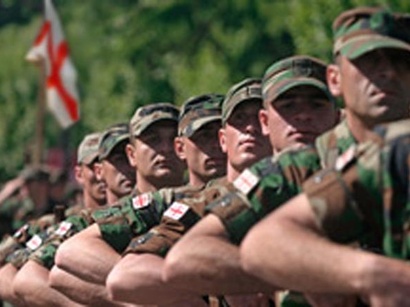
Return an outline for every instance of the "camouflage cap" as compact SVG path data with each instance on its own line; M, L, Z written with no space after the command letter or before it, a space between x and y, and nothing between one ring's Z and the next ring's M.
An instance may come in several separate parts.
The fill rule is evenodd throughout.
M312 86L322 90L331 101L334 99L328 90L326 78L326 64L320 60L309 56L302 55L286 58L274 63L265 72L262 83L263 83L262 87L263 97L265 104L272 103L282 94L297 86Z
M86 135L80 144L77 151L77 163L80 164L84 164L88 165L95 161L96 160L98 156L98 150L101 134L99 133L94 133Z
M253 100L260 102L262 102L261 80L257 78L248 78L236 84L231 87L226 95L222 105L222 121L224 125L235 108L241 103Z
M182 106L179 118L178 135L182 136L190 137L197 131L202 127L207 124L214 121L221 121L221 107L224 97L223 95L219 94L205 94L203 95L197 96L189 98Z
M334 46L333 51L334 55L340 54L350 59L355 59L370 51L381 48L392 48L410 51L410 14L393 13L379 7L360 7L341 13L335 20L333 24L334 42Z
M130 132L133 136L137 137L146 129L152 124L161 120L170 120L178 122L179 110L178 108L170 103L164 102L159 103L154 103L140 107L136 110L130 122Z
M99 160L106 159L110 154L114 148L122 142L129 140L129 131L127 123L120 123L110 127L105 131L103 133L101 137L99 145L98 156Z

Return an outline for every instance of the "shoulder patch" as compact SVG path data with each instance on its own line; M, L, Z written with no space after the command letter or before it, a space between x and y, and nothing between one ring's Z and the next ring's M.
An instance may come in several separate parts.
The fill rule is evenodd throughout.
M56 235L63 236L71 229L72 225L72 223L64 221L62 222L61 222L58 228L55 232Z
M356 146L354 145L352 146L351 146L341 155L337 158L335 165L335 169L338 171L339 171L343 170L346 166L348 164L355 158Z
M34 235L26 244L26 245L29 249L33 250L33 251L37 249L41 246L42 242L42 240L40 236L38 235Z
M13 237L18 239L19 238L29 229L29 225L27 224L24 225L17 230L13 235Z
M138 210L139 209L146 207L150 204L152 200L152 196L151 193L144 193L133 198L132 200L133 208Z
M260 178L254 174L248 169L244 170L239 176L239 177L234 180L233 185L240 191L246 195L255 187L260 180Z
M175 220L178 220L183 217L188 210L189 210L189 206L186 205L182 203L177 202L173 202L169 208L165 211L163 215Z

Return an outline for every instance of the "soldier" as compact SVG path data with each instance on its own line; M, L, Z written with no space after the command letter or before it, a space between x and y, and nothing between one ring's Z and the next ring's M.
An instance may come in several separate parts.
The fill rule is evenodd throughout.
M409 306L410 269L407 262L410 258L408 234L408 218L407 207L409 200L410 120L403 120L377 128L375 139L349 148L348 153L337 160L335 168L329 168L317 173L304 183L303 194L297 196L257 225L250 231L241 246L241 257L245 270L272 283L306 292L324 294L326 296L310 295L310 299L317 306L355 306L356 302L349 294L360 298L362 302L374 306L392 307L397 306ZM369 250L353 248L345 245L357 241L367 244Z
M298 192L298 186L303 178L320 167L318 156L309 148L302 152L303 161L292 153L291 149L300 148L312 143L316 137L337 123L338 113L335 102L326 85L326 64L319 60L308 56L294 56L276 62L267 69L263 81L264 109L259 112L263 130L268 134L275 153L274 157L263 160L240 176L229 189L243 189L246 193L259 186L267 189L262 195L252 192L263 204L272 199L276 205ZM237 248L227 242L228 237L232 243L237 243L241 234L246 232L250 224L245 224L238 227L227 228L237 213L239 219L249 222L249 216L239 214L248 206L241 207L241 198L234 198L234 193L226 196L213 203L210 207L216 207L211 211L218 216L219 220L212 215L204 218L172 249L166 260L165 274L170 283L176 282L190 290L194 288L213 293L255 293L261 285L242 272L240 267ZM213 263L218 269L212 271L206 263ZM254 179L264 177L268 183L260 183ZM223 252L227 257L218 257ZM250 196L245 193L242 197ZM225 211L227 215L220 215ZM260 210L259 214L265 212ZM232 297L228 300L233 301Z
M102 135L98 147L98 157L99 163L94 166L97 177L106 185L107 205L112 205L122 197L130 194L135 185L134 170L129 163L125 152L125 148L128 143L129 138L128 125L124 124L118 124L108 128ZM48 287L47 281L48 281L49 270L42 265L44 261L51 261L56 250L64 237L65 234L70 232L70 228L76 228L75 215L64 221L56 231L57 237L53 235L45 241L44 245L37 249L26 264L21 269L15 278L13 283L14 291L26 301L31 304L56 304L61 300L61 295L54 290ZM85 287L84 283L77 281L83 287ZM37 293L41 293L41 298L38 297ZM36 278L29 278L29 276L36 276ZM85 222L87 220L82 220L80 224ZM86 218L89 213L85 213ZM69 281L70 276L66 276Z
M206 203L223 193L223 185L229 181L233 181L242 170L262 158L273 153L267 137L263 135L258 118L258 113L262 106L261 91L261 83L259 79L246 79L232 87L226 95L222 108L222 127L219 133L219 139L222 149L227 155L227 176L203 191L186 198L179 199L171 205L164 214L161 221L161 225L152 229L146 234L133 240L125 252L125 256L114 268L107 280L107 286L113 298L121 301L145 304L156 304L169 303L173 301L178 305L180 300L195 295L199 297L198 291L183 291L170 284L164 285L161 280L162 267L164 262L162 256L167 252L169 241L168 239L157 246L161 228L168 222L171 228L181 229L186 226L176 219L180 212L185 213L187 217L186 222L191 225L196 222L200 215L201 208ZM150 252L153 246L158 247L157 254Z
M222 151L219 145L218 138L218 132L221 127L221 107L224 96L219 94L207 94L196 96L189 99L182 105L178 128L178 136L174 142L175 150L180 159L186 162L190 186L203 186L213 179L224 176L226 172L226 155Z
M169 103L155 103L139 108L138 108L131 120L130 125L130 143L126 149L130 162L136 169L137 194L154 191L167 186L179 186L183 184L183 173L185 169L184 165L176 155L174 148L174 139L177 134L177 126L179 113L179 109Z
M359 142L364 142L372 133L371 128L380 123L408 117L409 103L409 80L410 76L409 53L410 48L409 21L408 15L400 14L393 14L377 8L359 8L342 13L334 22L335 43L334 50L336 64L329 68L328 73L329 83L336 94L343 95L346 107L346 123L324 136L319 138L318 148L322 158L322 163L331 167L335 165L339 153L346 152L350 145ZM363 248L372 248L372 242L360 242ZM327 144L340 144L326 150Z
M217 135L221 124L220 111L221 103L223 99L223 95L208 94L190 98L182 107L178 127L178 135L175 139L175 150L179 157L187 163L189 178L189 186L173 189L163 189L156 193L143 194L131 200L131 210L136 212L140 208L148 208L153 201L156 208L165 208L158 211L158 222L160 216L165 209L167 203L179 196L202 189L209 180L225 173L225 155L219 147ZM110 269L120 257L118 253L125 248L126 244L121 248L122 242L126 241L129 236L129 231L119 231L118 218L114 220L99 221L99 227L93 226L79 234L73 239L83 245L76 262L79 266L87 264L87 270L80 271L87 276L79 276L77 272L74 272L77 276L95 283L104 285L106 277ZM129 221L127 229L146 227L156 219L148 212L142 215L150 218L137 227L141 222L136 218L135 213L127 211L123 208L125 213L123 220ZM93 258L104 252L104 266L99 264L100 260ZM58 283L54 279L52 274L51 284ZM87 252L89 249L92 253Z
M85 207L96 208L105 203L105 189L103 183L97 179L94 170L94 166L97 161L98 153L98 144L100 136L100 133L95 133L86 136L78 147L77 164L75 167L75 175L76 179L83 189L83 198ZM18 304L23 303L17 299L11 287L14 278L18 271L16 267L9 263L4 266L0 271L0 296L6 300ZM19 237L24 236L21 230L20 233L15 234L15 237ZM31 233L29 228L26 232ZM21 243L26 242L26 239Z
M98 158L100 163L96 165L96 173L106 185L106 190L107 204L111 205L115 203L125 196L130 194L135 187L135 169L130 164L125 153L125 149L129 141L129 133L128 125L124 123L115 125L107 129L107 130L102 136L100 141Z
M77 156L77 164L74 169L75 179L82 188L83 193L83 202L85 208L98 208L102 206L106 203L106 198L105 187L102 181L97 178L95 171L95 167L98 162L98 148L101 135L100 133L91 133L93 134L86 135L78 147Z

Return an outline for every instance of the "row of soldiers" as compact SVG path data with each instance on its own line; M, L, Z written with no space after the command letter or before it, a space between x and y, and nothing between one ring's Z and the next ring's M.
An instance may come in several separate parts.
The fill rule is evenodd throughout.
M246 79L233 86L226 95L206 94L188 99L179 109L169 103L155 103L138 108L128 124L114 125L103 132L86 136L78 149L77 179L83 188L84 208L59 223L52 223L43 231L33 231L36 220L32 221L2 243L2 266L0 270L0 297L18 306L324 306L410 306L407 290L410 285L408 228L410 137L410 16L377 8L361 7L341 13L333 23L335 64L327 64L313 57L298 55L277 61L266 70L262 79ZM343 97L345 110L338 109L335 97Z
M71 206L75 204L81 203L81 189L79 185L71 181L68 173L62 169L49 167L42 165L28 165L14 178L6 182L2 187L0 193L0 238L17 230L27 221L41 216L46 225L49 218L54 218L53 211L56 211L57 218L63 219L61 208Z

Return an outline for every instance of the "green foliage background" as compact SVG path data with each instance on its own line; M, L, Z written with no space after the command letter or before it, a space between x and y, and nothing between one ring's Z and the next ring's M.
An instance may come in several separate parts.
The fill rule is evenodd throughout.
M78 72L81 97L81 121L63 133L51 115L47 115L45 148L63 146L73 150L85 133L101 129L119 121L127 121L138 106L153 102L169 101L179 105L188 97L208 92L225 93L232 84L248 77L260 77L269 65L280 58L296 54L309 54L330 62L331 58L332 34L331 25L334 18L345 9L360 5L381 5L401 12L410 12L410 0L375 1L355 0L237 0L209 1L174 0L86 0L53 0L58 11L71 49L71 55ZM22 166L27 148L33 143L39 80L39 71L23 60L42 23L42 0L0 0L0 63L0 179L5 179L15 174Z

